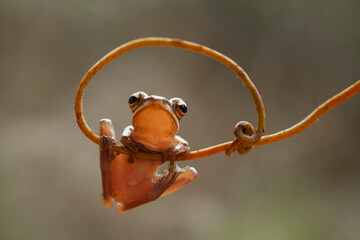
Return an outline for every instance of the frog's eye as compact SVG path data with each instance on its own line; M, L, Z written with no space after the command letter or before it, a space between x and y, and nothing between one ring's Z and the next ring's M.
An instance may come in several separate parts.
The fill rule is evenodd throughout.
M131 110L133 111L139 106L143 99L147 96L146 93L139 91L139 92L132 94L129 98L128 102Z
M175 103L175 112L176 114L179 118L180 120L187 112L187 106L185 102L181 99L178 99Z

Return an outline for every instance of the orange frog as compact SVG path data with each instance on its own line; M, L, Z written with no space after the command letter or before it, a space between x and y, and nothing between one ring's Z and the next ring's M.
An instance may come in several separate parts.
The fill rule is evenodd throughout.
M115 143L115 134L113 126L110 120L104 118L100 122L100 134L102 143L100 147L100 165L102 178L103 196L103 202L104 206L109 207L113 206L114 199L117 203L117 208L118 212L122 213L175 191L197 178L197 173L195 169L191 167L180 168L176 165L175 155L184 153L189 150L189 146L187 142L176 134L179 129L179 121L184 116L187 111L187 107L184 101L179 98L173 98L169 100L163 97L155 96L149 96L143 92L137 92L130 96L129 101L129 105L132 111L132 124L124 129L120 142L131 150L132 154L128 155L115 153L112 148ZM137 151L148 152L159 152L163 155L163 160L153 160L139 159L133 156ZM169 168L160 174L157 173L160 167L165 161L169 161Z

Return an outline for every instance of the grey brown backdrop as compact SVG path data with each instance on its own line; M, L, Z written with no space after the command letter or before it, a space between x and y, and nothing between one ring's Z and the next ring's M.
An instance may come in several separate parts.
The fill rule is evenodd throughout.
M0 239L280 239L357 239L360 234L360 165L359 161L360 127L359 95L329 113L304 133L291 139L270 145L257 147L247 155L226 157L222 154L194 161L182 162L180 166L191 165L198 170L200 178L180 191L123 215L117 214L115 210L102 207L100 175L97 146L84 137L76 125L73 109L74 94L78 83L89 68L101 57L120 44L139 37L150 36L174 37L201 43L224 53L240 64L247 72L258 88L265 102L268 134L288 127L300 120L326 99L358 80L360 76L360 58L359 1L313 1L310 5L300 1L82 1L15 1L5 0L0 3L0 87L1 129L0 174L1 178L0 217ZM127 104L128 95L139 90L168 97L180 96L188 103L189 112L182 122L179 134L190 142L192 149L197 149L233 139L232 129L238 120L247 120L256 125L256 114L253 103L247 90L231 71L215 61L196 54L176 49L146 48L130 52L117 59L97 75L89 85L85 97L85 116L92 129L97 130L99 118L112 118L118 135L130 121L131 114Z

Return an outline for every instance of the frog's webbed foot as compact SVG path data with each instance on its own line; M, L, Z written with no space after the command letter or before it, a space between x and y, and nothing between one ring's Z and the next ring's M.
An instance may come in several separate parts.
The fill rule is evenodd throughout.
M168 170L163 171L161 175L155 177L156 180L154 186L154 191L158 191L158 195L162 196L166 195L179 189L197 178L197 171L192 167L187 166L184 168L180 168L176 163L175 159L176 155L185 153L189 149L187 145L186 147L176 148L170 148L162 154L163 156L163 161L169 161L169 166ZM166 189L163 191L161 190Z
M154 177L152 189L150 193L149 193L151 197L155 200L160 196L164 196L177 190L181 188L190 182L196 179L198 175L196 170L192 167L187 166L184 168L180 168L176 164L173 171L165 170L161 174Z
M176 172L180 174L176 177L176 179L165 191L161 196L164 196L177 190L181 188L192 181L194 181L198 176L196 169L192 167L187 166L184 168L179 168L177 165L176 168Z
M168 170L164 170L161 174L162 175L158 176L157 180L153 180L151 191L148 193L151 200L155 200L161 196L176 180L183 172L182 169L181 169L176 166L173 171Z

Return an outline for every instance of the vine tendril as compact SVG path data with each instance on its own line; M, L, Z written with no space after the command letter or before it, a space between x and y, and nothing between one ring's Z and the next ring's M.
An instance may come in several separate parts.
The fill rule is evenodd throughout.
M175 156L177 161L188 160L200 158L223 152L229 155L237 149L239 154L243 155L250 151L254 145L261 145L276 142L290 137L302 132L328 111L342 102L348 99L360 91L360 80L340 93L334 96L318 107L302 121L287 129L270 135L264 136L265 128L265 109L260 95L256 88L244 70L232 60L224 55L216 51L202 45L187 41L169 38L142 38L123 44L109 53L97 62L86 74L81 81L76 92L75 103L75 112L77 123L85 136L95 143L101 145L100 137L90 129L85 120L83 113L83 97L86 87L95 74L117 57L128 51L141 47L158 46L181 48L199 53L214 59L224 64L237 74L244 83L253 98L256 107L258 118L257 130L249 123L243 120L235 125L234 132L236 139L232 141L199 150L188 152L184 154ZM139 152L134 156L137 158L152 160L157 160L162 159L161 153L147 153ZM123 146L118 145L114 145L113 148L116 152L129 155L131 153L129 149Z

